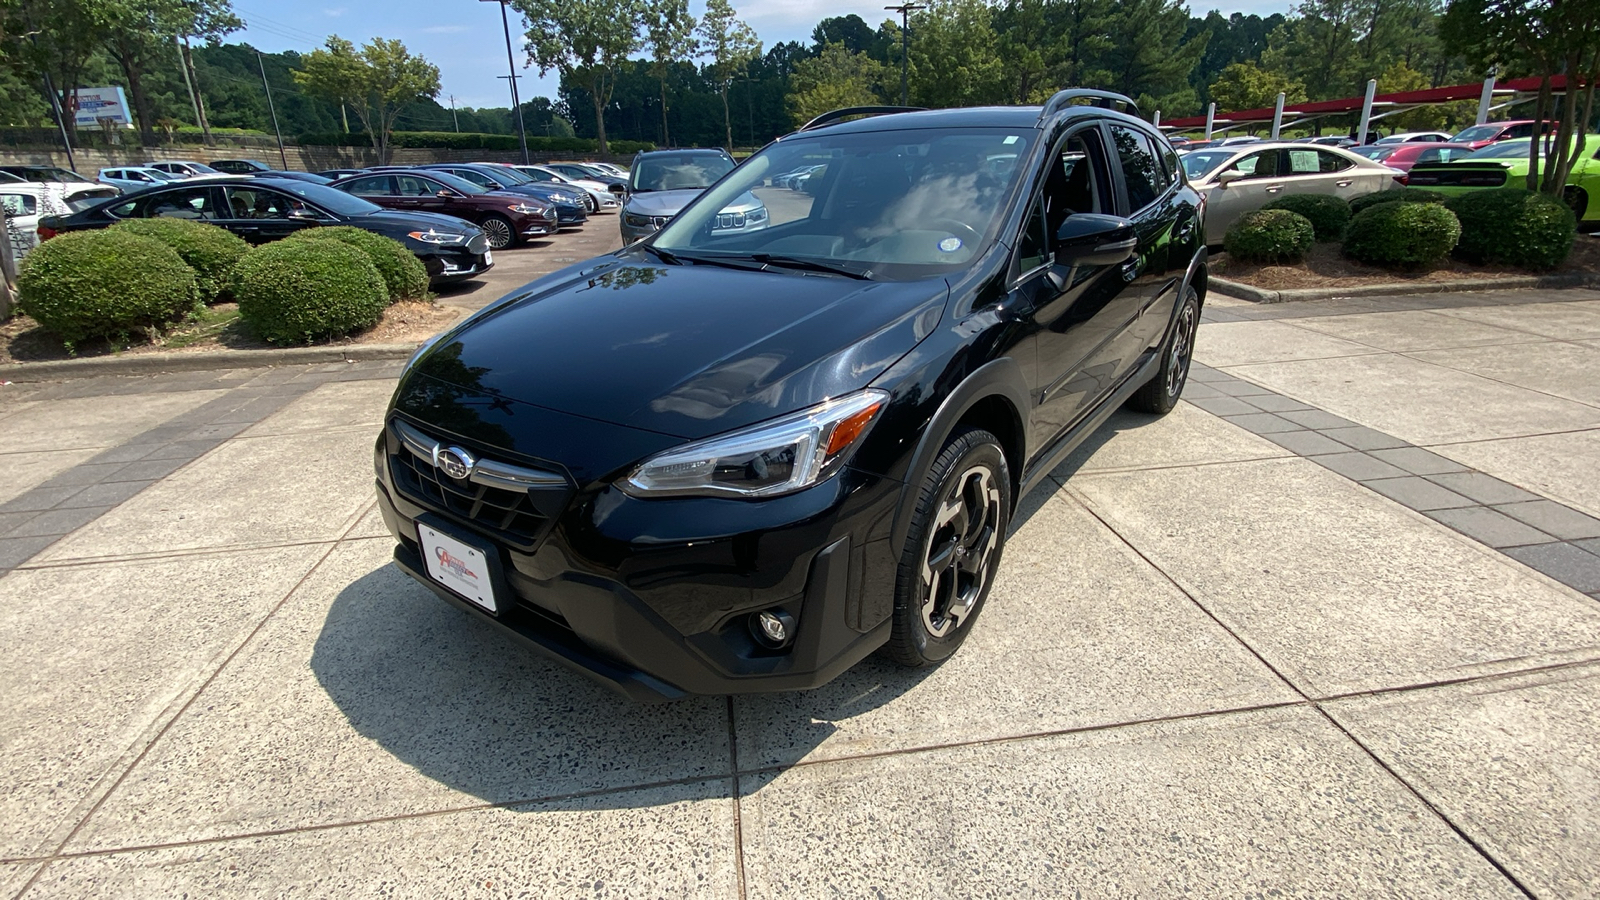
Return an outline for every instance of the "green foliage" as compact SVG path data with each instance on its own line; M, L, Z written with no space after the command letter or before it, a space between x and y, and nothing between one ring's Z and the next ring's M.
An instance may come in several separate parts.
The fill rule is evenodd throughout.
M1210 86L1210 94L1220 110L1231 111L1273 107L1279 92L1286 93L1286 104L1302 103L1306 100L1304 86L1298 81L1280 72L1265 70L1251 62L1239 62L1226 65L1219 78Z
M616 69L642 46L639 27L642 0L510 0L512 7L521 12L527 26L525 48L529 60L538 67L541 76L556 69L564 82L571 80L584 86L590 95L600 153L604 158L610 151L606 134L604 113L616 84Z
M1351 220L1352 212L1350 204L1338 197L1327 195L1290 195L1266 204L1263 208L1268 210L1281 209L1300 214L1313 224L1316 241L1322 242L1337 241L1344 235L1345 229Z
M195 311L198 306L195 273L172 248L154 238L110 229L62 234L33 249L22 265L18 283L21 309L70 345L96 337L123 337L136 330L155 330Z
M426 269L413 253L397 241L353 226L329 226L303 229L295 233L291 240L326 240L339 241L361 250L370 260L384 280L389 301L393 302L404 299L420 299L426 295L429 281Z
M250 250L249 244L226 229L195 221L170 218L126 219L113 226L111 230L146 236L160 241L173 249L195 272L197 289L202 302L209 304L220 299L228 287L233 266Z
M1351 200L1349 204L1353 214L1358 214L1367 208L1379 204L1392 202L1437 204L1446 201L1445 195L1424 189L1407 187L1406 188L1392 189L1366 194Z
M1472 192L1448 199L1444 206L1455 214L1461 224L1461 236L1455 253L1471 262L1501 264L1537 271L1551 269L1561 264L1570 252L1576 236L1576 221L1572 209L1559 199L1517 188L1503 188Z
M1230 256L1245 262L1268 263L1294 262L1302 259L1314 242L1315 232L1313 225L1306 217L1286 209L1252 211L1241 216L1225 235L1224 248Z
M516 150L521 146L516 134L493 134L438 132L399 132L391 133L390 146L394 148ZM528 136L527 141L530 152L563 152L589 154L597 152L599 142L590 138ZM367 146L369 142L365 134L329 133L305 133L297 139L302 146ZM621 154L630 154L655 149L657 145L647 142L611 141L611 151Z
M798 65L791 81L793 88L788 100L796 124L802 124L820 114L839 108L883 103L881 86L887 74L883 64L861 53L852 53L839 44L829 44L816 58L803 61Z
M242 319L257 335L275 344L304 343L343 336L377 324L389 299L383 278L364 252L337 240L283 240L256 247L235 268L233 289Z
M1414 268L1429 265L1445 258L1460 238L1462 229L1454 214L1440 204L1393 201L1369 206L1351 220L1343 250L1347 255L1366 264L1395 268Z
M1003 95L1006 80L1005 67L1000 54L1000 40L993 27L994 8L982 0L930 0L929 8L913 17L909 58L915 73L915 91L909 95L913 104L933 108L977 105L990 102Z
M382 163L388 162L389 147L388 137L402 108L409 103L437 96L440 90L439 69L421 57L412 55L400 40L375 38L357 51L351 42L332 34L323 47L302 58L302 70L294 73L293 78L310 95L347 106L354 111L369 135Z

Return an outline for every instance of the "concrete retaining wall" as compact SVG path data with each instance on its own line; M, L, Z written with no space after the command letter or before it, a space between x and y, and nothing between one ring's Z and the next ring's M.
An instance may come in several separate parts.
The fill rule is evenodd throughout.
M74 148L76 170L92 178L103 167L128 166L163 160L195 160L203 162L220 159L254 159L275 167L281 167L282 162L276 147L262 148L181 146L168 148ZM320 171L335 168L359 168L378 164L376 152L371 147L309 147L289 146L285 148L289 170ZM397 165L417 165L434 162L483 161L521 162L521 151L469 150L402 148L391 151L391 163ZM64 150L0 148L0 164L46 164L66 167L70 163ZM534 163L592 158L592 154L568 152L529 152Z

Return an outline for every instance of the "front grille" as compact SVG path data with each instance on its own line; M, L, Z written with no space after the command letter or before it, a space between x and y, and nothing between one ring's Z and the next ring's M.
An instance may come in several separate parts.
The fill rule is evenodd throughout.
M469 252L475 255L481 255L489 249L487 237L480 233L469 240L467 244L467 248Z
M455 479L434 462L445 445L402 421L393 423L401 445L390 449L391 472L398 490L419 505L452 515L519 546L530 547L542 540L570 497L573 489L565 476L555 471L521 467L478 457L468 477Z
M716 228L721 229L743 228L745 224L745 217L743 213L720 213L717 218Z

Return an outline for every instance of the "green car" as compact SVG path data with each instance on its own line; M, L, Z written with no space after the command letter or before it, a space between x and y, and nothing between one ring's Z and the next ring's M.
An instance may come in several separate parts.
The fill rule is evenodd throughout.
M1495 143L1451 162L1420 164L1411 169L1405 182L1409 186L1454 196L1476 189L1523 186L1529 170L1529 138ZM1573 165L1567 181L1566 198L1581 222L1600 222L1600 135L1592 134L1584 137L1582 149ZM1548 154L1551 142L1547 141L1542 153Z

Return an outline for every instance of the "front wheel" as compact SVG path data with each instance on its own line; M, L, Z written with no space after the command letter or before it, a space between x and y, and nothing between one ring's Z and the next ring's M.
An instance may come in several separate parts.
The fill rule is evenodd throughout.
M1185 286L1181 305L1170 333L1161 348L1161 366L1151 380L1132 395L1128 402L1129 408L1146 413L1164 414L1172 410L1180 398L1189 372L1200 315L1200 305L1197 291L1192 286Z
M513 225L508 219L497 214L487 216L479 225L488 239L489 246L493 250L502 250L508 248L514 243L516 235Z
M892 634L881 653L908 668L936 665L956 652L967 636L983 606L1000 561L1009 518L1012 488L1006 458L998 439L987 431L972 428L950 437L922 484L897 575Z

